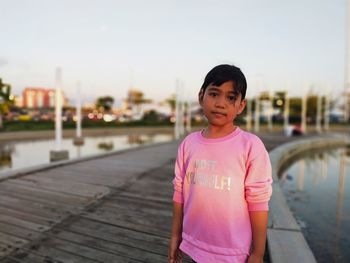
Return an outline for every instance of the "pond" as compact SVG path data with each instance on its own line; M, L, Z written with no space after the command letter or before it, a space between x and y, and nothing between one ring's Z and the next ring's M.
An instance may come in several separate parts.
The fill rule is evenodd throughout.
M83 145L79 146L73 145L73 139L62 139L62 149L69 151L69 158L71 159L104 153L114 151L137 147L141 145L144 145L169 141L173 139L173 134L161 134L147 135L134 134L130 135L104 136L85 137ZM11 142L1 142L0 147L0 173L14 169L25 168L42 164L46 164L50 162L50 151L55 149L55 141L52 139L48 140L40 140Z
M350 153L349 148L340 148L327 150L320 152L315 152L294 162L290 167L280 174L280 181L289 206L302 229L304 235L318 262L350 262L350 164Z

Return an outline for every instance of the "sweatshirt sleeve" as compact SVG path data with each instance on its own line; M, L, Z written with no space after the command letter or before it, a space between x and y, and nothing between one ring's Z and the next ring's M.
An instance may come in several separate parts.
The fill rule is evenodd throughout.
M185 176L184 157L183 141L178 148L178 152L175 164L175 176L173 180L174 192L173 197L173 201L180 203L184 203L183 192L183 183Z
M264 144L259 139L255 146L253 145L250 156L253 158L248 157L247 170L245 181L245 198L247 202L249 211L269 211L268 202L272 194L272 176L271 165L268 153L265 148Z

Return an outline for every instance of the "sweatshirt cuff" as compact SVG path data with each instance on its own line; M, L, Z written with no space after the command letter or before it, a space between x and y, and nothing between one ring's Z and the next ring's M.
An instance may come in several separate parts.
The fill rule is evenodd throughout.
M183 196L181 192L175 191L174 190L173 201L174 201L178 203L184 203Z
M248 211L268 211L269 209L268 202L261 202L257 203L248 203Z

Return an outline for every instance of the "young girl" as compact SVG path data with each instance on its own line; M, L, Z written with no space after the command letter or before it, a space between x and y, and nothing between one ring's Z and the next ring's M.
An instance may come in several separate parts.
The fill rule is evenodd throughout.
M258 137L242 130L233 124L235 119L244 109L246 104L245 96L247 84L245 77L239 68L231 65L218 65L207 74L199 93L199 102L208 121L208 127L200 131L189 134L179 146L175 169L173 204L173 218L171 238L169 246L169 263L182 262L182 251L190 256L196 263L217 263L221 262L234 263L262 263L265 249L268 214L268 202L272 193L272 180L270 160L264 145Z

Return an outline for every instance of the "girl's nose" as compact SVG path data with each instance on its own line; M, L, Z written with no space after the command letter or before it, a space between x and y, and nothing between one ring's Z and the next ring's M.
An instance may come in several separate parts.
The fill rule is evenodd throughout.
M224 108L225 106L226 101L224 96L217 96L216 100L215 101L215 106L220 108Z

